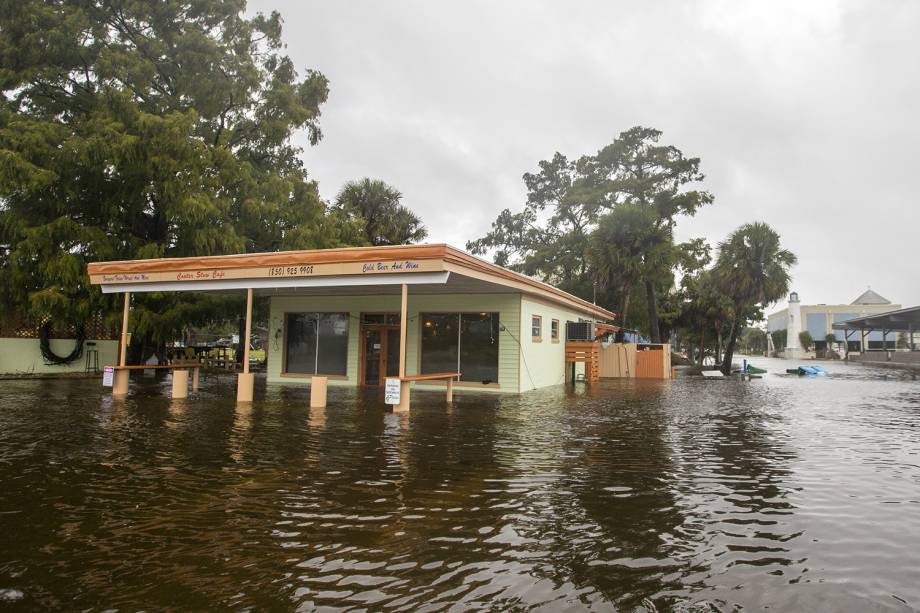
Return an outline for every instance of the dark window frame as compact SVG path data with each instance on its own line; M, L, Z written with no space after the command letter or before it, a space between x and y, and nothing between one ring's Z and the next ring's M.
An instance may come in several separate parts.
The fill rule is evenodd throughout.
M348 363L350 356L351 316L350 312L336 311L291 311L283 313L283 321L282 368L280 373L282 377L307 377L322 376L334 379L348 380ZM288 367L288 357L290 326L289 321L290 316L303 316L306 315L338 315L344 317L346 324L345 341L344 374L332 374L319 372L319 363L314 364L314 373L290 371Z
M481 316L485 314L492 315L495 320L495 340L496 346L495 379L487 383L475 380L459 380L454 383L460 385L495 387L500 387L499 378L501 371L501 313L496 311L465 310L467 311L418 311L418 331L417 372L424 375L423 364L423 343L426 318L430 316L453 316L458 318L458 325L461 325L463 315L472 315ZM462 352L462 334L456 346L456 352L459 361ZM460 373L463 372L461 363Z

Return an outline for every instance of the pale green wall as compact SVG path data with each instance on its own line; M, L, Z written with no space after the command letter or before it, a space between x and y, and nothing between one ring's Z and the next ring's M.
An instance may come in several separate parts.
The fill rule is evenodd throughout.
M588 318L588 315L564 308L551 303L524 296L521 302L521 339L522 347L520 367L522 392L542 387L563 384L565 375L565 325L567 321L577 321L581 318ZM535 315L542 316L542 342L533 342L531 328L531 318ZM559 342L555 343L551 340L551 319L559 319Z
M407 353L406 357L407 375L417 374L418 366L419 312L499 312L500 322L507 329L499 334L499 387L475 387L481 390L511 392L519 391L519 356L518 343L512 336L520 327L520 296L516 294L414 295L410 286L408 304ZM281 377L283 334L276 338L276 331L283 329L284 312L348 312L350 316L348 347L347 380L330 379L329 385L357 385L360 352L359 341L359 317L362 312L400 312L400 295L381 295L377 296L355 296L311 297L305 296L275 297L271 298L269 334L267 353L267 377L269 382L297 384L309 384L309 378ZM462 383L457 387L463 389Z
M43 360L38 339L22 338L0 338L0 374L4 375L19 374L58 374L81 373L85 371L85 355L74 362L64 365L46 365ZM117 359L118 341L110 340L98 340L95 347L99 352L99 366L100 370L107 365L114 365ZM50 348L56 355L68 355L74 349L74 341L65 339L51 339Z

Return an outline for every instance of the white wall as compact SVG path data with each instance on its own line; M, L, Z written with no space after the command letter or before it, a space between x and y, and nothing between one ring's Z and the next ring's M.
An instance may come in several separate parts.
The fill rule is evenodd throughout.
M0 338L0 374L4 375L25 374L63 374L82 373L85 369L86 349L84 346L84 355L74 362L64 365L45 365L40 349L39 339L31 338ZM100 373L103 366L117 364L118 341L112 340L88 341L95 342L99 355L99 365ZM66 339L50 339L50 348L56 354L62 356L70 354L74 347L74 341Z
M521 333L520 338L522 346L520 370L521 376L521 392L548 386L563 384L565 380L565 325L567 321L579 321L579 318L588 318L585 314L563 308L555 304L524 296L521 301ZM542 316L542 339L539 343L533 340L531 332L531 318L535 315ZM559 320L559 339L555 343L551 338L551 319Z

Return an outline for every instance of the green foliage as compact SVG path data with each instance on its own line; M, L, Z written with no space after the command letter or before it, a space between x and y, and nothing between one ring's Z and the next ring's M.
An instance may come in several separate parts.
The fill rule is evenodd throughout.
M603 288L613 286L622 301L618 309L621 314L620 322L624 326L628 325L628 312L633 288L651 270L660 269L671 257L672 240L670 228L658 226L655 212L648 207L634 202L619 204L610 212L601 217L597 228L591 235L587 257L599 286Z
M676 325L682 337L696 347L701 362L708 346L713 349L713 354L718 354L718 342L725 330L726 323L730 320L732 312L732 304L720 289L712 270L703 267L708 261L708 255L699 262L706 262L699 268L685 272L681 280L681 286L678 292L678 315L676 319Z
M156 2L125 0L117 2L21 0L0 10L0 298L2 308L75 320L103 306L117 311L117 306L88 286L84 265L89 261L200 255L336 246L348 241L347 232L326 211L290 140L295 131L305 131L312 145L320 139L320 105L327 99L328 85L324 75L308 69L301 78L282 49L280 15L245 17L245 2L208 0ZM212 311L216 299L140 297L139 309L150 307L137 326L160 333Z
M800 345L803 350L807 351L811 350L814 343L814 340L810 332L806 330L800 332L798 336Z
M633 321L634 288L641 282L646 291L647 323L653 334L658 328L657 290L671 291L681 255L672 238L674 224L678 215L692 215L699 207L712 201L709 192L686 189L688 185L702 180L698 158L686 158L676 147L657 144L662 132L649 128L635 127L620 134L613 142L596 153L571 160L557 152L551 160L539 162L539 172L524 174L528 195L523 212L513 213L507 209L501 212L486 235L467 244L467 249L476 254L491 253L496 263L539 278L587 299L593 298L596 282L600 304L620 309L627 320ZM623 220L630 226L619 231L614 227ZM605 235L618 241L607 246ZM669 315L672 322L677 312L672 310Z
M772 337L773 341L774 348L776 351L780 351L784 350L787 344L787 340L788 334L786 329L782 329L780 330L776 330L770 333Z
M337 195L333 211L358 227L363 239L369 244L374 246L411 244L422 241L427 235L427 230L418 216L401 204L402 195L398 190L382 181L366 178L361 180L348 182Z
M494 263L538 278L587 299L592 297L593 289L586 262L586 253L590 234L597 220L598 204L587 199L588 193L590 160L587 156L573 162L557 152L551 160L539 162L539 172L525 174L523 178L528 191L527 200L523 211L514 214L508 209L503 210L492 224L491 230L484 237L467 243L467 249L473 253L482 255L492 252Z
M748 354L763 354L767 348L766 333L763 329L756 327L745 327L739 335L739 346L745 350Z
M781 247L779 235L767 224L759 222L742 225L719 245L719 255L713 270L716 282L722 293L730 300L732 307L732 324L722 369L724 374L730 374L734 347L741 328L758 312L762 318L761 307L774 303L788 293L790 279L789 270L796 262L795 255Z
M825 336L824 340L826 343L829 350L833 346L838 343L837 336L833 333L829 333Z

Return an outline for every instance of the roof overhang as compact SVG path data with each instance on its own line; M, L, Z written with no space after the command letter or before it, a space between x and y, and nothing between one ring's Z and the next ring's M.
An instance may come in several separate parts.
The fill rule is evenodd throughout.
M358 287L396 285L445 285L451 273L445 271L412 274L400 273L389 275L373 275L354 277L338 275L318 277L308 277L253 279L205 280L144 282L112 284L101 284L102 293L139 292L192 291L220 291L250 289L325 288Z
M375 286L385 290L402 284L423 285L445 291L454 286L461 291L515 291L545 299L600 319L614 319L614 313L549 285L491 263L444 244L332 249L182 258L170 258L92 263L87 266L91 284L101 285L103 293L169 291L225 291L251 288L274 294L331 291L339 294L350 288L360 289Z
M920 306L886 312L870 315L839 322L833 323L832 328L836 330L877 330L900 331L920 331Z

